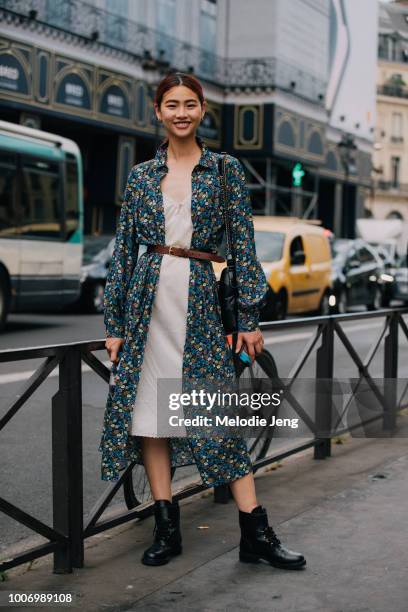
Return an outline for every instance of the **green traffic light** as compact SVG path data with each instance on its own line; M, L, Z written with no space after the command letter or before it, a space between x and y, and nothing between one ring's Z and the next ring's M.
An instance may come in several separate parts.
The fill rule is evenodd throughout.
M292 172L293 186L297 187L301 187L303 178L305 176L305 172L301 163L297 162L293 168Z

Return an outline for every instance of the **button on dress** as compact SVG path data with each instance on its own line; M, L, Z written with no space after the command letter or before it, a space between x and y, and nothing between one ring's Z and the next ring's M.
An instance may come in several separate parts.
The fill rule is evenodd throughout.
M136 400L133 408L132 425L132 435L153 437L186 436L185 427L170 425L168 417L171 413L166 406L158 402L157 384L159 379L172 379L170 392L182 392L181 384L183 365L183 356L186 336L190 267L190 259L166 254L162 260L159 278L153 305ZM177 202L167 194L163 194L163 201L165 220L165 245L175 245L190 249L193 228L191 217L191 193L181 201ZM162 419L158 414L158 410L163 410ZM163 388L167 384L163 382Z

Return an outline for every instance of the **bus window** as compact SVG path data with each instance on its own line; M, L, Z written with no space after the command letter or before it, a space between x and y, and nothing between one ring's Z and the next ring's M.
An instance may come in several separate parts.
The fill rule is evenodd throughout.
M17 214L16 191L17 182L16 179L16 156L12 154L4 152L0 152L0 237L16 236L16 220Z
M23 236L45 238L54 240L61 238L60 186L60 177L58 164L46 160L23 158L22 163L23 178L22 183L22 224L19 231Z
M68 241L78 228L79 222L78 182L78 176L77 161L68 161L66 165L66 187L65 210L66 238Z

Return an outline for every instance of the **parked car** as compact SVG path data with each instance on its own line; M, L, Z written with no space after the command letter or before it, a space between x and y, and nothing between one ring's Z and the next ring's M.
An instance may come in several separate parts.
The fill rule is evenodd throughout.
M398 259L395 268L389 271L394 275L394 282L390 289L390 299L400 300L408 304L408 255L403 255Z
M354 240L348 239L337 239L332 242L333 265L333 274L332 279L334 300L331 300L333 311L340 313L346 313L349 306L366 305L369 310L374 310L386 305L387 297L387 277L391 283L394 277L386 273L381 259L373 247L361 239Z
M385 239L381 241L379 240L368 240L368 243L379 253L381 257L386 263L386 267L390 267L395 266L398 258L397 245L397 239Z
M286 315L310 312L329 313L329 298L331 290L331 253L328 239L322 227L314 223L288 217L253 216L257 256L262 266L269 285L267 302L261 313L260 320L284 319ZM224 264L214 264L215 273L218 278Z
M84 236L84 245L81 280L81 293L79 301L81 309L87 312L94 313L101 313L103 310L103 298L106 279L113 250L114 238L110 235L102 235L98 236Z
M98 236L85 236L81 280L81 293L78 305L82 311L93 313L103 313L103 299L106 281L114 246L115 238L110 235L100 235ZM140 244L139 249L138 257L140 257L147 247Z

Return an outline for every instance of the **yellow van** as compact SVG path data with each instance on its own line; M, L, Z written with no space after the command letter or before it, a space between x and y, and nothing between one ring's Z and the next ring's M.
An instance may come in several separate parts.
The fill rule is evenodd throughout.
M262 266L269 285L268 301L261 313L261 320L283 319L288 314L297 314L316 311L320 314L330 314L329 300L331 285L331 255L330 246L326 230L318 225L319 221L306 221L298 218L266 216L253 216L257 256ZM213 264L217 279L225 264Z

